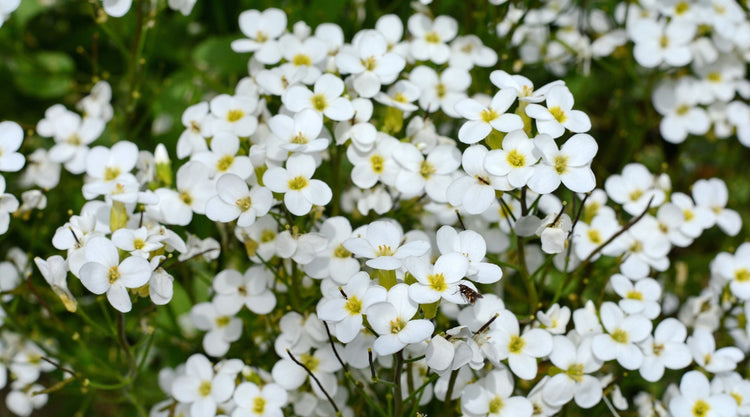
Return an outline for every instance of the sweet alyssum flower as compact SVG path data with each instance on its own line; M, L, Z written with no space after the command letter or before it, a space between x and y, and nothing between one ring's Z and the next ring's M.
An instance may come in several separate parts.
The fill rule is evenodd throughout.
M249 39L240 39L232 41L231 48L236 52L254 52L253 57L262 63L267 64L276 64L281 58L281 53L276 39L286 30L287 24L287 18L285 13L281 10L277 8L268 8L262 12L255 10L248 10L241 13L239 17L239 27L241 31Z
M515 101L517 97L516 90L507 88L499 91L494 95L489 106L486 107L474 99L468 98L458 101L454 107L456 112L462 117L468 119L461 127L458 133L458 137L461 142L469 144L474 144L485 138L491 133L493 129L502 132L509 132L523 128L523 122L520 116L516 114L506 112Z
M368 258L365 264L375 269L388 270L394 270L400 268L403 260L412 256L421 256L429 251L429 242L421 240L416 240L406 243L402 243L403 232L399 225L390 221L383 220L373 222L366 226L362 236L353 237L343 242L344 247L358 257Z
M276 296L269 288L274 278L272 272L262 265L257 265L250 268L243 274L233 269L228 269L217 274L213 281L213 287L216 292L213 301L218 313L234 317L244 305L252 312L259 315L266 314L272 311L276 304Z
M217 404L222 403L232 397L235 388L234 377L228 373L215 372L209 360L203 354L193 354L187 361L185 367L185 374L176 377L172 385L172 394L175 399L182 403L190 404L190 415L211 417L215 416L217 411Z
M352 84L356 92L361 96L367 98L374 97L380 90L382 84L390 84L394 82L405 65L404 58L393 52L389 51L386 39L381 33L375 30L364 30L357 33L352 41L351 47L342 49L336 57L336 65L342 74L354 74Z
M551 377L544 385L542 389L542 395L545 401L554 406L561 406L574 399L576 404L583 408L589 408L599 403L602 396L602 386L596 377L590 374L600 369L603 363L592 354L591 337L583 338L576 346L570 338L563 336L556 336L552 339L554 345L550 354L550 360L561 372Z
M593 336L592 350L594 355L600 360L605 361L616 359L625 369L634 370L639 368L643 362L644 356L637 344L645 339L650 335L652 328L652 322L641 315L634 315L626 316L618 306L611 302L603 302L600 311L602 323L607 333Z
M366 272L357 272L344 286L332 291L330 295L325 295L317 307L318 317L333 324L334 333L339 341L343 343L349 343L358 335L363 327L363 315L373 304L386 301L387 292L385 288L374 284Z
M531 190L541 194L549 193L557 189L561 182L570 190L576 192L587 192L593 190L596 184L595 178L590 166L592 160L598 150L598 146L595 140L588 134L577 134L570 137L560 149L550 135L541 134L534 139L534 145L541 158L527 184Z
M553 85L547 92L545 97L546 107L535 103L529 104L526 108L526 114L530 117L536 120L536 125L539 132L549 135L554 138L562 136L566 129L575 133L580 133L587 132L591 127L591 123L589 118L584 112L572 109L574 102L572 94L566 86L562 85Z
M316 80L312 91L303 86L297 85L290 87L282 96L282 100L285 106L294 112L300 112L304 109L311 109L323 116L323 115L332 120L340 121L347 120L353 117L354 113L354 109L351 102L346 98L341 96L344 91L344 84L342 80L333 74L323 74ZM281 135L282 138L287 135Z
M506 370L494 369L478 382L467 385L461 393L461 412L470 417L511 417L530 417L533 412L532 403L527 399L520 396L513 396L513 380L511 374Z
M253 224L257 218L266 215L274 202L272 194L267 188L260 186L249 187L243 179L233 174L223 174L216 183L217 195L209 199L206 204L206 215L209 219L225 223L236 219L238 227L247 227Z
M138 256L130 256L120 262L118 251L114 244L107 238L99 236L90 239L83 248L86 261L77 273L83 285L90 291L96 294L102 294L106 292L108 301L116 309L122 312L128 312L133 308L127 289L141 287L148 282L152 272L150 264L145 258Z
M689 371L683 375L680 384L679 395L672 398L669 404L669 412L676 417L689 417L699 415L727 417L736 415L737 403L730 395L721 393L715 393L710 389L710 385L706 376L699 371Z
M215 357L223 356L228 350L232 342L238 341L242 334L243 324L242 320L234 316L220 313L217 308L217 300L211 302L203 302L194 305L190 312L190 318L197 329L208 332L204 335L202 344L204 351L209 355Z
M286 168L276 167L268 168L263 177L263 182L271 191L284 194L284 203L287 209L293 214L299 216L305 215L311 210L313 205L322 206L326 205L332 199L332 192L329 186L322 181L312 178L316 168L314 158L304 154L290 156L286 164Z
M418 304L411 300L409 296L409 288L406 284L400 283L392 287L388 292L386 301L373 304L367 309L366 313L369 323L379 336L373 344L373 350L380 355L389 355L397 352L410 344L428 340L434 329L433 323L425 319L413 319L418 309Z
M413 257L405 259L405 265L408 271L416 278L417 282L409 286L409 298L420 304L427 304L435 302L441 299L457 304L462 304L467 302L462 295L459 285L467 286L476 291L468 281L461 281L468 270L468 261L466 257L458 253L453 252L439 256L433 265L426 259L422 257Z
M23 129L17 123L10 121L0 122L0 171L11 172L19 171L25 165L25 159L23 155L17 152L23 141Z

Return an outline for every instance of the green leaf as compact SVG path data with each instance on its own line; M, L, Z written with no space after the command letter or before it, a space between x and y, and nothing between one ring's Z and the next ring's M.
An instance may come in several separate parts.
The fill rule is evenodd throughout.
M249 56L246 54L239 54L233 51L230 46L231 42L238 37L233 36L229 37L226 36L207 39L196 47L193 52L192 57L195 65L202 71L215 72L221 75L233 75L247 72L247 63Z
M26 57L20 57L9 65L13 74L13 82L22 92L30 96L48 99L61 97L71 91L74 85L73 78L75 67L73 59L64 53L58 52L48 52L42 51Z

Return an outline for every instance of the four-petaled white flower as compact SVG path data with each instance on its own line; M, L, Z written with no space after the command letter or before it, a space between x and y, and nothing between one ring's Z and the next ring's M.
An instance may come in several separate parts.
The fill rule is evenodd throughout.
M287 209L294 215L301 216L309 213L313 205L322 206L326 205L332 199L332 191L325 182L311 178L316 169L314 157L303 154L290 156L286 164L286 168L274 167L267 170L263 177L263 182L271 191L284 194L284 203Z

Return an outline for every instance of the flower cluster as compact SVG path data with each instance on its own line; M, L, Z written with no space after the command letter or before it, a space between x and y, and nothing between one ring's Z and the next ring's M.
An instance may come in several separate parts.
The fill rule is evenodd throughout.
M486 72L487 90L476 89L476 67L495 67L499 56L473 35L460 36L455 18L416 13L405 21L387 14L346 41L342 27L328 22L313 28L297 21L290 30L284 10L244 11L238 18L243 38L232 41L231 49L249 58L248 71L231 92L209 96L185 109L174 150L160 143L151 151L126 138L107 143L106 130L113 126L112 88L100 80L72 111L60 103L49 108L26 139L45 144L23 155L24 130L14 122L0 122L0 172L18 172L22 203L0 183L0 235L8 231L11 214L22 221L46 207L46 198L65 176L82 176L82 208L63 215L50 241L13 254L12 261L0 262L0 309L27 301L13 297L26 280L32 291L30 257L67 313L112 339L128 364L128 374L113 385L94 383L93 388L131 391L135 375L148 364L162 368L157 382L167 398L150 408L151 416L233 416L414 415L421 411L478 416L552 416L566 407L625 409L637 406L639 415L749 415L750 392L741 364L750 349L750 242L716 256L705 273L711 280L693 297L668 274L675 248L686 248L714 225L731 237L740 233L743 219L730 207L728 185L719 178L697 179L688 194L673 189L670 177L633 162L607 178L596 178L591 166L599 150L588 113L578 109L570 87L561 79L536 88L530 78L498 69ZM744 46L739 40L718 52L719 40L736 39L748 22L719 20L718 13L690 13L682 6L645 2L620 11L628 29L620 34L593 12L590 24L602 36L591 44L581 34L563 31L581 12L564 1L551 1L520 16L512 5L498 32L517 26L510 43L520 46L525 61L550 60L558 44L584 45L600 57L631 39L636 59L644 67L694 65L696 73L707 72L701 88L736 61L728 57ZM87 390L92 381L73 363L74 372L54 361L56 349L7 332L0 339L0 389L7 385L6 366L12 376L6 404L13 413L24 416L46 403L47 395L78 379ZM704 118L669 95L685 87L691 100L702 90L682 79L656 88L654 103L683 122L663 112L661 135L674 142L708 131L692 126ZM138 319L138 331L150 336L166 320L170 339L188 358L161 358L151 339L129 340L126 319ZM730 100L745 88L744 71L734 68L702 104ZM130 0L103 0L105 13L121 17L131 8ZM40 373L58 370L71 377L45 390L39 383ZM188 15L195 1L169 1L169 6ZM712 40L695 32L703 23L716 26ZM639 381L664 382L662 391L651 393ZM48 314L58 318L41 295L32 292ZM554 42L544 30L559 25ZM196 236L215 229L218 239ZM50 242L48 253L35 253Z
M746 65L750 42L750 25L742 5L734 0L696 1L641 1L634 3L618 3L613 14L597 8L584 9L573 2L563 0L543 2L540 8L525 11L510 4L504 19L495 28L499 37L511 36L511 43L518 48L524 63L543 63L551 72L561 75L576 63L583 63L585 73L589 72L592 59L600 60L612 56L620 57L630 53L646 74L656 69L667 73L652 92L653 106L661 116L660 133L665 141L681 144L689 135L709 135L722 140L735 134L743 146L750 146L750 112L747 101L750 97L750 85L746 78ZM632 42L632 51L625 52L628 42ZM676 74L674 69L686 69Z

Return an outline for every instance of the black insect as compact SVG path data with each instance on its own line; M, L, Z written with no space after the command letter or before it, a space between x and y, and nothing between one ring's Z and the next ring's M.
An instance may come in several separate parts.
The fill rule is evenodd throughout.
M468 286L463 284L459 284L459 290L458 290L468 303L473 305L478 299L483 298L483 295Z

